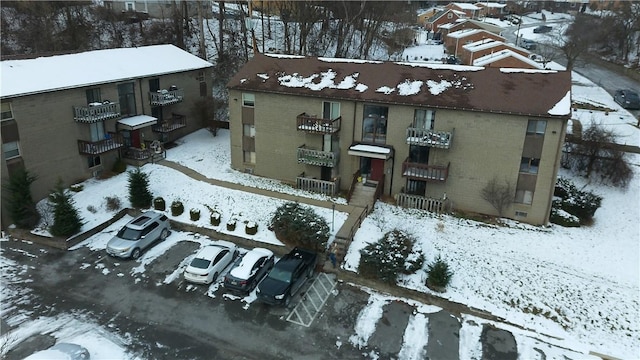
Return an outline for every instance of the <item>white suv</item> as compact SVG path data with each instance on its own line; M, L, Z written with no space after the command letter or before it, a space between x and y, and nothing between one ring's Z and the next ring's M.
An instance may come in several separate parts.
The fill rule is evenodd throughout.
M158 240L162 241L169 235L170 229L170 224L166 215L152 211L147 211L126 224L108 243L106 249L108 254L116 257L137 259L140 255L142 251L153 244Z

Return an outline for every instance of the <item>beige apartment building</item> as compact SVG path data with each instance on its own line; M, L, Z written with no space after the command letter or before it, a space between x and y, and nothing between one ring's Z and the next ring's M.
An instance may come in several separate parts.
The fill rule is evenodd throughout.
M35 201L44 198L60 179L65 186L94 177L110 170L119 157L132 164L142 164L163 156L165 144L204 126L198 110L199 104L210 96L212 64L172 45L157 45L144 47L101 50L23 60L0 61L2 74L0 93L2 149L2 185L6 183L13 170L23 167L38 178L31 188ZM3 205L7 194L2 192L3 203L2 222L3 228L11 223Z
M435 204L463 211L498 215L493 206L482 197L482 190L494 179L500 184L511 185L513 202L508 204L503 216L534 224L547 224L567 121L570 116L570 74L566 72L474 67L455 65L399 63L257 54L229 81L229 100L232 168L293 184L298 187L331 195L350 194L356 186L373 186L402 206L429 209Z

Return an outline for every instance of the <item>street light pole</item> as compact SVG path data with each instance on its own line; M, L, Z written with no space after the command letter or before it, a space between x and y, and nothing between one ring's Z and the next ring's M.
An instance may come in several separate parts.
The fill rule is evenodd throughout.
M332 204L332 225L331 230L332 232L334 231L334 227L335 211L335 204L336 203Z

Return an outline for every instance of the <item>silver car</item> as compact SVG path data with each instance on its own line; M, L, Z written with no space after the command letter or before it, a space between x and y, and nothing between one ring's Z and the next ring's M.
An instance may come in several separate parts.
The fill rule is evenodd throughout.
M53 360L58 359L81 360L90 360L90 355L89 351L85 348L79 345L70 343L59 343L46 350L40 351L33 354L23 360Z
M108 254L116 257L137 259L143 250L152 245L158 240L163 241L169 235L170 229L170 224L166 215L152 211L147 211L126 224L108 243L106 249Z

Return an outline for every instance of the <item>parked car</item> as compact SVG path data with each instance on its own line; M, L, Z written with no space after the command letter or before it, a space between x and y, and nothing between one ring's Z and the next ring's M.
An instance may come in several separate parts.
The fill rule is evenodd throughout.
M547 33L551 31L553 27L545 25L541 25L535 28L534 27L533 33Z
M273 252L267 249L261 248L254 248L236 261L236 262L224 279L224 287L230 290L241 293L247 293L251 292L273 267L275 262Z
M318 255L314 252L296 247L277 262L265 278L259 284L256 290L257 299L264 303L272 305L281 305L288 306L292 298L313 275Z
M217 244L204 246L197 253L185 270L184 275L185 280L195 283L204 284L210 284L215 281L225 268L229 266L238 253L237 246L233 243L225 241L218 241Z
M535 42L531 40L522 38L520 43L522 48L529 50L535 50L537 46Z
M459 64L461 63L459 59L454 55L449 55L446 59L446 63L449 64Z
M108 254L116 257L137 259L140 255L142 251L154 244L158 240L162 241L166 239L170 232L170 224L166 215L152 211L147 211L126 224L108 243L106 249Z
M543 63L547 61L546 60L543 56L536 54L530 54L528 58L534 61L539 63Z
M640 98L637 92L627 89L623 89L621 90L617 90L614 95L614 101L621 105L623 108L630 109L640 109Z
M90 360L90 354L87 349L79 345L71 343L59 343L48 349L37 352L23 359L25 360Z

